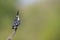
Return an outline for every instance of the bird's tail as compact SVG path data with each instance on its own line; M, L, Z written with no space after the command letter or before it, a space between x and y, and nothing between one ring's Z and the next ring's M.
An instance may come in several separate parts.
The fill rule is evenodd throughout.
M17 28L18 27L13 26L12 25L12 30L13 28L16 32Z

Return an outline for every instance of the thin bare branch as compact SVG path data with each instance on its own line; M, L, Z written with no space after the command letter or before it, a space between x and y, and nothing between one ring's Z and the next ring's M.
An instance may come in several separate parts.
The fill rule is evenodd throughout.
M16 34L16 30L13 30L12 34L9 36L8 36L6 40L11 40L14 36Z

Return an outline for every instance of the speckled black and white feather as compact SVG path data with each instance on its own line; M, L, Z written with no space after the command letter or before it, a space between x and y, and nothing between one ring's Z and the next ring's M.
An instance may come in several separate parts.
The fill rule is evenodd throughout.
M17 11L17 13L13 24L12 29L15 29L16 30L20 24L19 13L19 11Z

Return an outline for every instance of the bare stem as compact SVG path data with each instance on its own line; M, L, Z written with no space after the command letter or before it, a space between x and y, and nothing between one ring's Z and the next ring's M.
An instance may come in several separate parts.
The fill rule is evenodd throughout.
M14 36L16 34L16 30L13 30L12 34L9 36L8 36L6 40L11 40Z

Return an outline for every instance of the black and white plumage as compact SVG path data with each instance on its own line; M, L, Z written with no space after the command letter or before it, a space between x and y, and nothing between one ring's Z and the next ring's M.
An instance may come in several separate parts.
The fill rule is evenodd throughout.
M17 11L16 17L13 24L12 29L15 29L16 30L20 24L19 13L19 11Z

